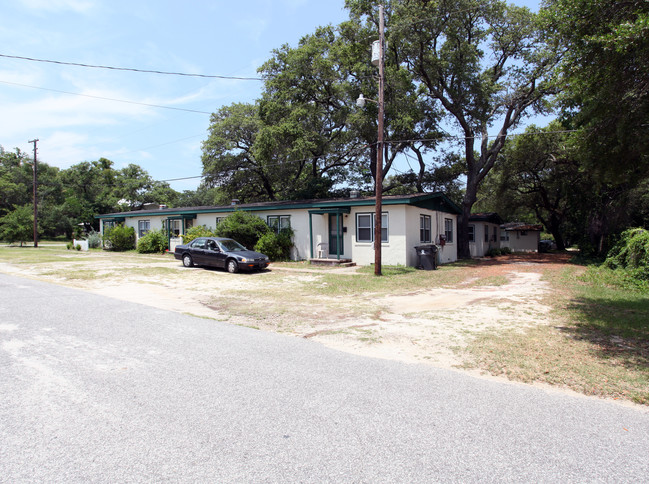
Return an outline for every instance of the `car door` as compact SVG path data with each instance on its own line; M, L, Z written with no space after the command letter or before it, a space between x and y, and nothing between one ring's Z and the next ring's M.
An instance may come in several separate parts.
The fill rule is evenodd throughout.
M189 251L191 256L193 260L196 265L205 265L206 263L205 249L206 239L200 238L193 240L189 245Z
M205 265L222 268L225 267L225 261L226 255L222 251L218 244L215 240L207 239L205 246L204 254L205 260Z

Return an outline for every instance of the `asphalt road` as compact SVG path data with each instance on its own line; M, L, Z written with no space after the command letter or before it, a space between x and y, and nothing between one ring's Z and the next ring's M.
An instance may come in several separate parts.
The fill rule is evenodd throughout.
M325 348L316 343L132 304L62 287L0 274L0 483L47 482L257 482L413 483L429 482L646 482L649 475L649 411L613 403L520 385L490 381L431 367L358 357Z

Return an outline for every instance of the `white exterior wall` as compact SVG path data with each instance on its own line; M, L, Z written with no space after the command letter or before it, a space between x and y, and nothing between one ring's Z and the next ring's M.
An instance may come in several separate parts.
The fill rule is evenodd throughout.
M423 244L420 240L420 215L429 215L431 219L431 241L439 246L438 262L442 263L457 261L457 215L402 204L400 205L383 205L383 213L388 213L388 241L382 241L382 263L388 265L399 265L416 266L417 256L414 247ZM374 205L352 207L349 214L341 214L343 229L343 252L341 258L350 259L359 265L369 265L374 263L374 243L356 241L356 214L361 213L375 214ZM288 209L284 210L263 210L250 212L266 222L268 216L290 216L290 221L294 234L294 246L292 258L296 260L305 260L311 257L311 237L309 227L309 209ZM313 256L317 257L318 243L329 243L329 214L312 214L311 218L313 243ZM158 214L125 217L125 225L133 228L138 236L138 221L149 220L151 230L163 229L166 218L177 216L163 212ZM222 212L199 213L196 218L188 222L193 226L203 225L211 229L215 228L217 217L227 217L232 211ZM444 222L446 218L453 220L453 241L443 247L439 245L439 235L444 233ZM330 248L329 258L335 257Z
M445 263L455 262L457 259L457 216L454 214L445 213L412 206L408 206L406 219L408 226L406 250L407 266L416 266L417 262L417 254L414 247L424 244L432 243L438 246L438 263ZM422 242L420 239L420 215L427 215L431 217L431 242ZM453 222L453 242L447 243L442 247L440 244L440 235L445 234L445 225L444 219L451 219Z
M457 215L444 213L406 205L403 205L389 205L383 207L383 212L388 214L388 220L389 226L388 241L382 243L382 263L388 265L400 265L415 266L417 262L415 247L422 244L420 240L420 215L429 215L431 219L431 233L432 243L437 243L439 248L438 259L441 264L457 261ZM353 219L353 247L352 258L354 262L360 265L374 264L374 248L373 243L362 243L356 241L356 213L373 213L372 207L354 207L350 215ZM443 247L439 246L439 235L444 233L444 218L453 219L454 240Z
M458 234L457 221L457 215L440 212L431 212L434 214L433 219L433 229L435 236L435 241L438 246L438 262L443 264L457 261ZM440 235L445 235L445 219L451 219L453 223L453 238L452 242L446 242L443 247L439 242Z
M487 222L478 221L469 223L469 225L474 225L475 229L474 234L474 242L469 242L469 245L471 257L482 257L492 248L500 248L500 230L499 225ZM485 242L485 227L488 226L488 232L489 238L488 242ZM494 232L497 235L494 242Z
M524 236L520 231L507 231L509 239L501 241L501 247L509 247L514 252L538 252L538 248L540 240L540 232L536 230L527 230Z
M388 241L381 240L381 264L392 265L407 265L406 255L407 253L406 214L405 205L384 205L381 210L388 215ZM374 206L369 206L363 207L353 207L350 214L353 244L352 259L357 265L365 265L374 264L374 243L370 242L358 242L356 239L356 214L361 213L375 213Z

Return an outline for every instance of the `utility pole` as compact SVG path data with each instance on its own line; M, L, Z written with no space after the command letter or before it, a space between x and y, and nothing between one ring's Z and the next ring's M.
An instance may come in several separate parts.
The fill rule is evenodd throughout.
M35 144L33 149L34 153L33 165L33 237L34 247L38 247L38 213L37 190L37 146L38 138L27 142Z
M383 174L383 152L384 130L384 7L380 4L379 9L379 80L378 103L378 129L377 152L375 184L375 196L376 200L375 215L375 276L382 276L382 249L381 245L382 241L381 235L382 223L382 196Z

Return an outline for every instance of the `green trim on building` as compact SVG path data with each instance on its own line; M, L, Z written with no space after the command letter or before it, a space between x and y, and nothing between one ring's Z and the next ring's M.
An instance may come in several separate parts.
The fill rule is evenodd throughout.
M315 200L279 202L266 202L228 206L198 207L186 207L145 210L98 215L94 218L107 220L117 218L121 219L146 216L178 217L195 218L198 214L211 213L231 213L237 210L250 211L269 211L307 209L314 214L339 213L350 213L351 207L375 206L375 198L370 198L323 200ZM463 210L442 193L390 196L383 196L382 205L410 205L459 215Z

